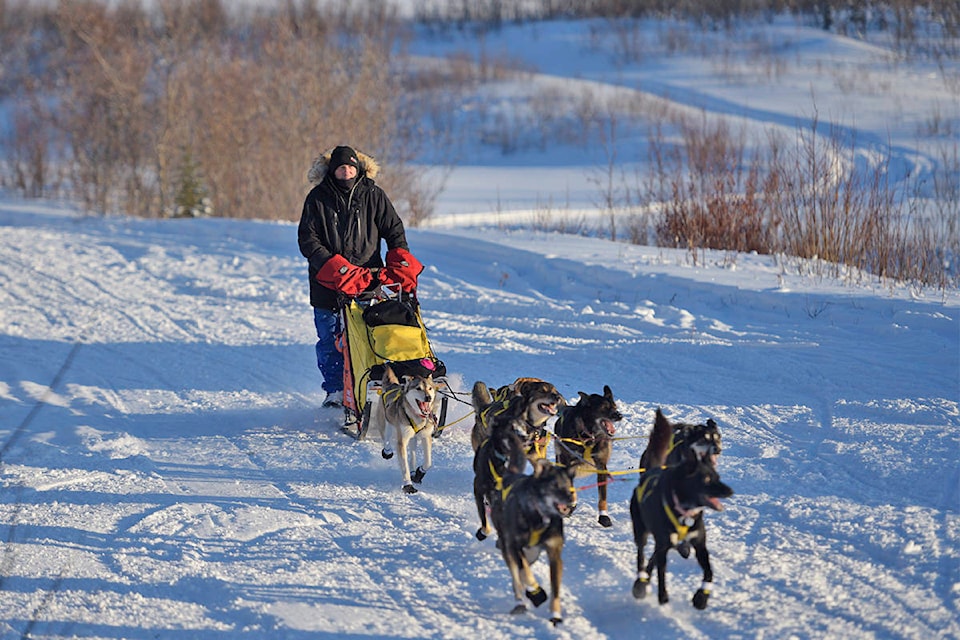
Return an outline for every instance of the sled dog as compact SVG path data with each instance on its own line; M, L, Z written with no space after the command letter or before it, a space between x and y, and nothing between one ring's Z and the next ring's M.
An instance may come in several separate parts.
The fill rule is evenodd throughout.
M563 398L553 384L534 378L518 378L515 382L492 391L481 381L476 382L472 391L472 402L475 414L475 420L471 435L471 442L475 452L490 433L491 418L515 404L520 403L518 417L525 423L527 433L526 440L528 457L545 457L546 439L545 423L554 416L565 403Z
M672 423L672 433L667 456L664 464L669 465L677 464L692 454L716 469L719 456L722 451L722 440L719 428L713 419L708 419L705 424ZM650 467L645 458L649 454L645 451L640 460L639 465L642 469Z
M615 430L615 424L624 418L618 410L610 386L604 385L603 394L587 394L581 391L577 404L563 408L553 428L557 439L554 446L557 463L564 466L578 464L579 475L596 473L598 497L599 524L605 528L613 525L607 511L607 487L610 477L606 472L612 449L612 441Z
M734 491L721 481L715 467L692 454L675 465L664 466L671 443L673 427L658 408L655 423L645 454L648 465L631 497L630 508L635 543L637 547L637 577L631 590L635 598L644 598L648 590L651 572L656 566L659 604L663 604L669 601L666 585L666 567L667 551L687 541L693 548L703 573L702 584L693 597L693 606L700 610L706 608L712 585L713 575L706 543L706 532L703 515L704 509L723 510L720 499L732 496ZM654 539L654 550L649 560L645 560L644 548L650 534Z
M534 471L532 475L514 474L506 479L503 494L502 519L498 533L502 555L510 572L516 604L510 613L518 614L527 610L523 600L524 594L536 607L546 601L547 595L535 579L530 566L545 549L549 560L551 587L551 622L556 625L562 622L560 592L563 565L561 554L564 542L563 520L574 511L577 501L573 480L575 468L556 466L544 459L533 460Z
M378 433L383 443L382 456L386 460L393 457L395 444L401 474L402 490L409 494L418 492L413 483L421 483L427 471L432 465L432 436L437 424L436 411L438 403L437 385L431 376L409 375L400 380L387 363L384 368L380 401L372 403L370 421L373 432ZM421 448L424 459L411 476L410 469L416 462L416 444Z
M481 526L475 534L478 540L484 540L495 529L499 530L502 510L501 494L504 476L522 473L526 466L527 461L523 439L526 434L524 425L514 414L517 409L512 409L494 417L490 437L485 440L476 451L473 463L474 475L474 495ZM521 406L515 403L514 408ZM489 510L490 516L489 520L487 514Z

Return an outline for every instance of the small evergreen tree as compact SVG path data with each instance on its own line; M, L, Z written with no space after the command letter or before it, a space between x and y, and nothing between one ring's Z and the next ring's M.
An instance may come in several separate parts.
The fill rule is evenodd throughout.
M211 215L212 209L206 188L203 182L199 167L189 150L184 150L182 158L178 178L178 187L170 217L198 217Z

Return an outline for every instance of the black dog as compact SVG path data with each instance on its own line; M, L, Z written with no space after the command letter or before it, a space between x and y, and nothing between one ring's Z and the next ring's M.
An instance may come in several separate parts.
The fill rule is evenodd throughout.
M499 530L500 520L499 514L502 510L501 494L504 476L519 474L524 470L527 460L521 435L525 435L523 424L519 418L521 404L515 404L515 409L497 416L492 421L490 438L485 439L476 452L473 463L474 474L474 495L481 525L476 534L477 539L483 540L493 531L487 517L487 509L489 509L493 527Z
M669 466L680 463L691 453L715 468L722 450L721 433L716 423L712 419L708 419L705 424L672 423L672 437L666 459L664 463ZM647 459L649 447L640 458L640 469L650 468Z
M571 467L558 467L543 459L533 461L534 475L512 475L505 479L502 519L499 532L502 554L511 574L516 604L510 613L518 614L527 610L523 602L524 594L537 607L547 600L547 596L537 582L530 567L545 549L549 557L551 586L551 621L555 626L561 622L560 589L563 565L561 554L564 541L563 520L575 510L577 499L573 481L576 471Z
M652 568L656 565L658 585L658 599L661 605L669 601L666 585L666 557L668 551L684 541L688 541L695 551L697 560L703 572L703 583L693 597L693 605L698 609L706 608L713 576L706 544L706 531L702 514L704 507L720 511L724 508L718 499L733 496L733 490L721 481L715 467L690 453L677 465L664 466L672 440L673 427L658 409L645 456L648 462L648 466L631 498L630 509L637 552L637 566L638 576L631 591L637 599L646 597ZM650 534L654 536L655 548L649 562L645 562L644 547Z
M557 463L564 466L579 464L578 469L581 475L595 472L597 476L599 523L605 527L613 526L607 511L607 486L609 477L607 467L612 451L612 438L615 432L614 423L623 419L618 410L610 387L605 385L603 389L603 395L580 392L578 404L562 409L554 428L558 441L555 445Z

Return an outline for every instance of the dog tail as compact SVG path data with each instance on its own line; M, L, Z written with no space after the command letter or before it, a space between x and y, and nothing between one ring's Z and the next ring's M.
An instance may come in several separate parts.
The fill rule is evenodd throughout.
M493 399L489 389L485 383L481 381L476 381L472 390L472 402L474 410L478 412L492 403Z
M673 435L672 436L673 427L669 421L663 414L660 408L657 408L655 418L653 430L651 432L647 448L644 454L645 461L644 462L646 468L651 469L659 467L663 465L669 452L670 447Z

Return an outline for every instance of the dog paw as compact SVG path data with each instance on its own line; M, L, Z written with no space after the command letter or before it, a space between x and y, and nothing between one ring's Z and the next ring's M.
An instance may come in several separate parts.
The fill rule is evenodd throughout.
M407 494L414 494L418 492L418 490L411 484L406 484L402 486L402 491Z
M511 615L516 615L524 613L527 611L525 604L520 603L515 606L510 612Z
M394 455L394 452L386 449L382 449L381 451L381 455L383 459L387 460L391 459Z
M599 524L604 527L612 527L612 521L610 517L605 514L601 514L598 519Z
M689 542L685 541L679 543L676 547L676 549L680 556L685 559L689 558L691 549Z
M413 482L418 484L422 482L426 472L422 468L418 466L411 478Z
M539 607L542 604L547 600L547 593L539 586L532 590L527 589L526 594L527 598L533 603L535 607Z
M669 597L668 595L665 591L663 592L658 593L658 600L660 605L663 605L669 602Z
M632 589L632 593L633 597L637 599L641 599L645 598L648 592L649 581L638 578L634 583Z
M482 528L478 529L475 535L477 539L481 541L485 540L488 536L488 534L484 532L485 531Z
M559 626L563 621L562 617L558 616L552 616L550 620L553 626Z
M701 588L695 593L692 601L693 605L696 609L701 610L705 609L707 606L709 596L709 592Z

